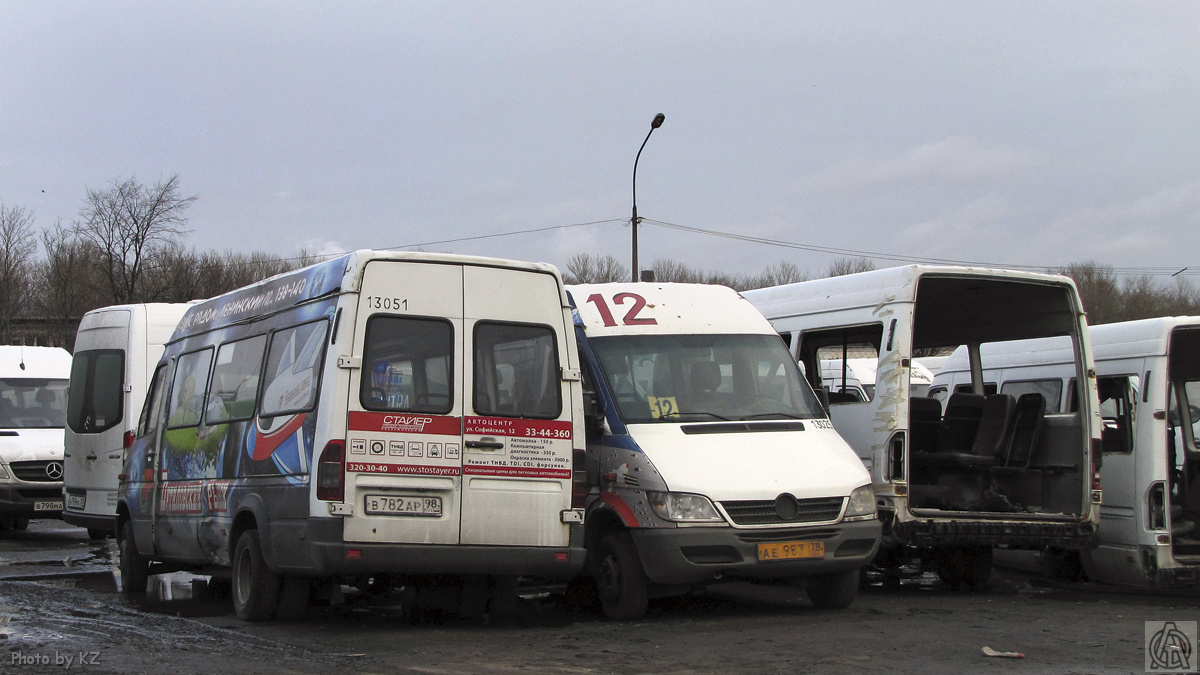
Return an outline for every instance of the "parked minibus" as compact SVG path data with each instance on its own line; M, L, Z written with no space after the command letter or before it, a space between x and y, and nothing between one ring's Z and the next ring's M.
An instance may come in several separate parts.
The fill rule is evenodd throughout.
M315 580L378 589L400 583L414 609L486 601L518 575L568 580L584 566L582 489L573 490L573 478L583 479L584 440L580 373L568 302L558 272L553 266L466 256L361 250L207 300L190 307L175 329L152 376L147 400L121 473L117 512L122 589L144 592L149 573L186 569L230 577L235 613L244 620L294 617L305 610Z
M26 529L30 519L59 519L62 511L63 439L71 356L65 349L53 347L19 346L0 346L0 529Z
M88 311L82 318L76 336L68 401L63 474L64 521L87 528L90 537L98 540L114 533L118 482L124 450L131 444L151 375L168 340L189 303L149 303L111 306Z
M849 397L861 401L869 400L874 394L878 362L877 358L857 358L852 357L845 359L826 359L821 361L822 373L821 383L828 399L844 399L839 402L847 402ZM910 392L912 396L925 396L932 381L933 373L918 360L914 359L910 371Z
M1082 550L1095 546L1101 494L1094 458L1099 456L1100 422L1082 306L1074 283L1064 276L966 267L910 265L744 292L787 341L795 357L804 363L812 386L821 387L819 361L867 352L878 360L875 393L866 401L829 399L829 417L871 472L883 523L885 548L875 562L893 580L904 563L919 562L954 586L984 587L990 574L993 547ZM1033 396L1020 398L985 390L981 344L1053 336L1061 336L1069 346L1071 366L1079 381L1087 383L1075 412L1048 411ZM949 351L962 344L971 356L971 386L942 401L912 392L914 358Z
M803 585L817 607L848 607L857 593L859 570L876 554L880 533L870 475L835 430L777 334L757 310L730 288L695 284L615 283L567 286L574 307L588 417L586 538L589 562L604 613L613 619L636 619L645 614L648 596L681 592L715 582L745 580Z
M1072 578L1081 566L1090 580L1127 585L1159 587L1194 586L1200 579L1200 423L1200 317L1165 317L1089 327L1097 375L1103 459L1099 475L1104 497L1101 507L1097 548L1072 555L1051 549L1043 553L1049 571ZM1065 339L994 345L984 375L985 385L1009 393L1038 391L1046 398L1048 411L1074 411L1078 406L1077 381ZM966 353L955 351L935 380L934 394L941 397L970 380Z

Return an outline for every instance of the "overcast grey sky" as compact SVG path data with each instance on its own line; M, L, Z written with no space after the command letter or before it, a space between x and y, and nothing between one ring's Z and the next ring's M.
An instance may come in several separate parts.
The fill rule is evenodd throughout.
M666 228L650 220L777 241L898 256L1050 267L1092 258L1120 269L1200 270L1200 2L374 2L71 2L0 0L0 201L34 211L39 228L77 218L86 190L132 176L147 184L178 172L184 194L199 196L187 215L197 249L328 252L425 244L425 249L565 263L574 252L610 253L629 263L631 177L635 155L656 112L667 116L640 156L637 186L641 261L671 258L708 270L752 273L785 259L816 273L842 255L735 240ZM521 235L438 244L430 242L584 223L597 223Z

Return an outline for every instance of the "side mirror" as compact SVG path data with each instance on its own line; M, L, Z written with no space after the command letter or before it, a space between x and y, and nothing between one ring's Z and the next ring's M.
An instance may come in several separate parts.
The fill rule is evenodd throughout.
M604 411L596 394L594 391L584 391L583 396L584 419L585 425L585 432L588 438L593 438L602 435L605 429L605 418Z

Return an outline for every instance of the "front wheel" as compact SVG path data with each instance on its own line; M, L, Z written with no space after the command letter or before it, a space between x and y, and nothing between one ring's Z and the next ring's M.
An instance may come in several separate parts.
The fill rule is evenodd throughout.
M806 588L810 602L817 608L826 609L840 609L848 607L856 597L859 586L859 570L848 570L842 572L826 575L811 577L808 581Z
M624 530L618 530L607 535L602 539L598 549L598 558L594 574L602 611L607 618L614 620L636 620L644 617L648 607L648 580L642 567L635 546L629 533Z
M280 577L269 569L262 554L260 540L256 529L250 529L245 531L237 540L233 565L233 599L235 611L239 619L247 621L261 621L271 618L278 601L281 584Z
M131 522L125 521L120 528L118 544L119 566L121 577L121 592L126 595L142 595L146 593L149 571L149 561L138 554Z

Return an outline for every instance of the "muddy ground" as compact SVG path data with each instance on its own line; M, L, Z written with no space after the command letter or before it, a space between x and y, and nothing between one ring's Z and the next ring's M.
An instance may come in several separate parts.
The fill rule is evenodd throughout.
M1058 586L1010 569L999 570L985 593L956 592L927 576L911 580L898 589L865 586L851 609L815 610L798 590L730 585L696 596L655 601L645 621L615 624L566 602L558 587L526 587L517 611L503 617L450 618L409 625L398 593L374 600L346 588L340 603L315 606L298 622L249 624L237 620L227 598L191 598L192 580L179 574L144 602L128 602L115 593L105 542L95 543L61 524L32 527L28 533L0 532L0 672L177 673L677 673L780 672L842 673L875 672L950 673L981 672L1144 673L1145 621L1200 619L1200 594L1132 592L1086 584ZM1023 658L985 657L982 648L1023 653Z

